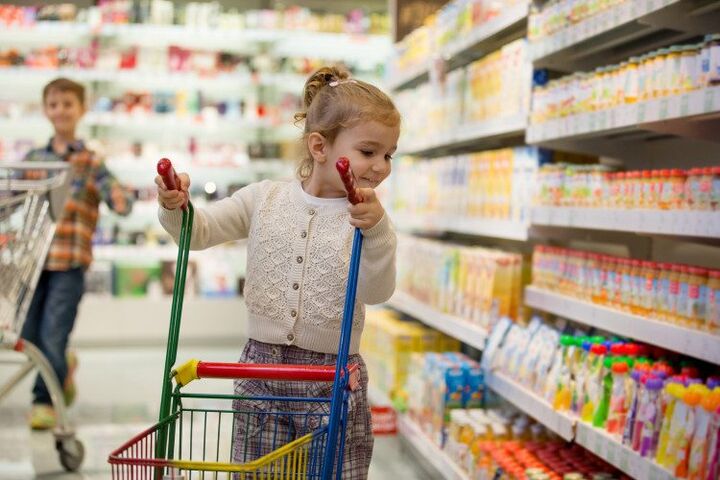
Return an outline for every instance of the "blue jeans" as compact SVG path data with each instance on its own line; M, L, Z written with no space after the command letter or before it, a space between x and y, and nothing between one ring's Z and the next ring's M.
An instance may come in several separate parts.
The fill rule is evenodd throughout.
M74 325L79 303L84 292L84 270L80 268L75 268L67 271L51 271L43 270L39 280L23 327L21 336L39 348L48 360L56 374L61 386L64 384L68 371L66 352L69 337ZM42 378L38 374L33 391L33 404L51 404L51 399L47 388Z

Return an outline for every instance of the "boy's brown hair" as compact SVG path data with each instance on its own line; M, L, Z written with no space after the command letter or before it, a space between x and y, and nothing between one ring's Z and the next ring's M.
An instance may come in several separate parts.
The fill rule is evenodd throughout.
M73 93L84 107L85 103L85 87L81 84L70 79L62 77L59 77L49 82L43 89L43 102L44 104L51 91L69 92Z

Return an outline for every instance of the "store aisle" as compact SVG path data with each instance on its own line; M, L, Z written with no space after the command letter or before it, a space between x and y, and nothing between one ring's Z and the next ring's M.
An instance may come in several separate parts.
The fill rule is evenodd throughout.
M133 436L153 422L159 400L159 380L164 358L164 347L144 347L140 348L78 348L80 365L77 378L79 393L78 404L70 410L86 449L86 457L82 473L68 474L63 471L57 459L52 435L45 433L32 433L26 426L25 417L30 396L30 379L26 379L0 406L0 480L20 480L36 478L46 480L102 480L110 478L107 462L108 452ZM415 462L404 450L397 437L377 437L370 480L397 479L424 480L432 477L417 469ZM177 357L184 360L195 357L210 361L233 361L240 351L234 347L182 347ZM228 386L222 380L205 385L209 389L220 392ZM0 383L11 374L9 366L0 364ZM6 352L0 352L6 358Z

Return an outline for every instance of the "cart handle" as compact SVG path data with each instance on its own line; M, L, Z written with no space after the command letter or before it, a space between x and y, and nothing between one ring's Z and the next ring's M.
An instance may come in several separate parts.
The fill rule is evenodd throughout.
M330 382L334 381L336 367L332 365L306 365L238 363L206 362L192 359L171 372L179 386L184 386L195 380L203 378L246 379L259 379L285 381L311 381ZM359 384L359 368L357 364L351 364L347 366L350 374L349 386L351 390L355 390Z
M181 190L180 180L170 160L166 158L161 158L157 164L157 172L162 178L164 183L168 190ZM187 210L187 198L181 207L183 210Z

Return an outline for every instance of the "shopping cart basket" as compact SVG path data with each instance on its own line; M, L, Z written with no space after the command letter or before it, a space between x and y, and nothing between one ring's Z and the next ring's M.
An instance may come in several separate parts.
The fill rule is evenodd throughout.
M181 229L158 423L135 437L109 455L113 479L180 479L187 480L213 478L266 480L340 479L350 391L357 383L357 365L347 365L362 241L360 229L355 229L336 366L274 365L205 362L193 360L175 368L183 301L183 297L193 220L193 206L189 201L183 208ZM333 382L331 397L272 397L190 393L182 388L200 378L259 379L266 381L288 381ZM348 188L348 197L354 203L359 201L347 160L340 160L337 166ZM163 158L157 166L169 189L177 189L177 177L169 161ZM257 427L261 438L250 442L246 433ZM256 408L233 408L233 400L241 400L243 405L250 404ZM246 436L237 441L237 432L245 432Z
M20 333L54 234L56 222L62 211L67 190L67 164L63 162L30 162L24 163L0 163L0 286L0 349L22 353L26 358L22 360L10 358L1 362L21 365L18 371L10 377L4 385L0 385L0 401L27 375L37 368L48 389L57 417L57 425L54 431L60 462L67 471L76 471L85 457L82 443L77 439L68 419L61 386L49 362L36 346L20 337Z

